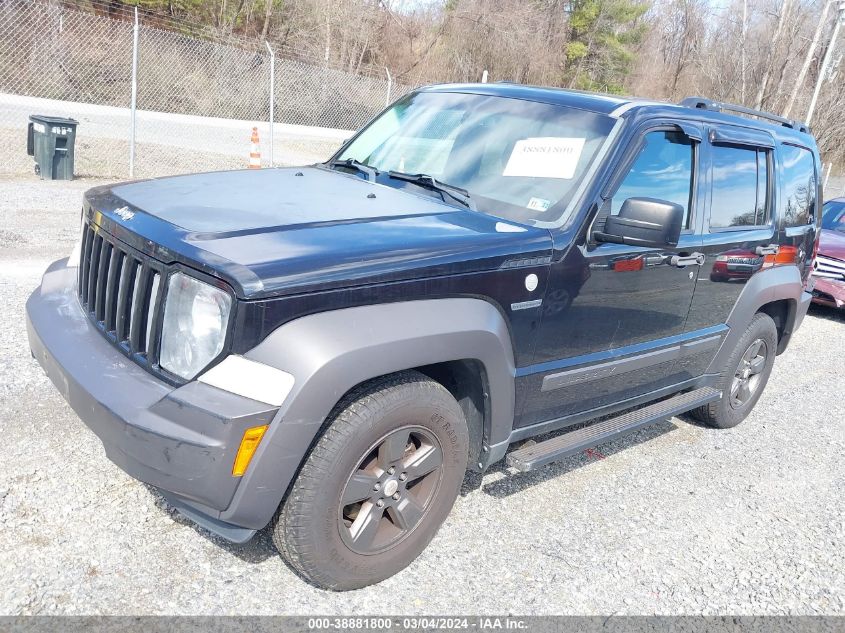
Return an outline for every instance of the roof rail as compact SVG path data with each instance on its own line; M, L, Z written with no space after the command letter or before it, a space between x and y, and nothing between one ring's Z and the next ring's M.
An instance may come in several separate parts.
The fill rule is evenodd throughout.
M702 109L719 112L727 112L756 117L778 123L783 126L796 130L800 132L809 133L809 129L808 125L802 122L785 118L771 113L739 105L714 101L703 97L687 97L680 102L679 105L696 109Z

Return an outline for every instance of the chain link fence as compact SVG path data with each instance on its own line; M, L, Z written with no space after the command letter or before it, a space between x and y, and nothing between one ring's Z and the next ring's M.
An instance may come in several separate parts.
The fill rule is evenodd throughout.
M411 89L376 73L353 74L298 58L284 50L273 53L264 43L216 41L145 25L139 20L134 177L147 177L202 170L246 167L252 126L260 128L263 164L270 165L269 147L273 147L273 164L300 164L326 159L341 142L393 100ZM129 174L134 24L54 5L42 0L0 0L0 146L11 148L12 159L0 161L0 174L32 170L32 160L25 153L25 133L28 116L36 113L76 118L80 123L77 139L77 175L124 178ZM274 106L271 114L271 85Z

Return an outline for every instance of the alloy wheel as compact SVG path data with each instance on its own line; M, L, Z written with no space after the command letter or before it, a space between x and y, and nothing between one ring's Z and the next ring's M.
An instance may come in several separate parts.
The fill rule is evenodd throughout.
M442 473L443 455L439 442L431 432L421 427L409 426L391 431L376 442L359 461L344 487L339 504L338 520L341 537L350 549L361 554L376 554L392 547L409 535L421 521L430 506L439 486Z
M759 338L753 341L741 357L731 384L730 395L730 406L735 409L740 408L752 398L758 389L761 382L761 374L765 366L768 353L768 347L765 341Z

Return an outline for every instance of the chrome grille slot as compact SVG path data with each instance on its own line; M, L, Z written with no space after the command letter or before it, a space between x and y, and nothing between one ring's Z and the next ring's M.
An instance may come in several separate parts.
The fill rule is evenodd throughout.
M154 273L152 278L151 287L149 295L149 304L146 313L146 324L144 349L148 356L152 353L151 347L153 339L152 332L153 325L155 321L154 315L157 309L160 281L160 274Z
M112 248L106 284L106 289L104 301L104 325L107 332L115 331L116 307L116 290L118 286L119 278L122 265L125 258L124 254L117 248Z
M97 268L97 275L94 287L96 291L92 300L96 321L104 321L104 312L106 288L108 273L108 268L111 256L111 245L106 240L102 240L101 245Z
M845 280L845 261L822 255L817 255L815 261L813 274L817 276L833 279Z
M160 320L159 315L161 308L166 268L158 262L122 243L92 224L86 223L81 246L81 257L78 278L78 294L81 305L91 319L112 343L144 366L157 363Z
M97 273L98 268L100 251L103 241L101 236L95 234L93 239L88 267L88 274L86 287L87 293L86 307L92 312L95 298Z
M83 234L81 249L81 258L79 268L78 289L84 305L87 300L87 292L89 268L92 245L94 234L86 224Z
M126 254L123 259L118 287L118 293L116 307L115 330L115 336L118 341L125 341L128 337L128 326L131 303L129 299L133 293L134 281L135 273L137 265L134 259Z
M149 272L141 263L136 265L135 280L132 297L131 306L129 312L130 317L129 328L129 347L133 354L141 350L141 334L143 326L142 321L145 316L144 301L147 291Z

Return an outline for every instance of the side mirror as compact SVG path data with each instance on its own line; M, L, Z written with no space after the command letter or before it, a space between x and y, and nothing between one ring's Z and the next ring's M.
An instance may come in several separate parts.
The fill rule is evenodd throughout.
M607 216L603 232L595 232L592 236L598 241L648 247L676 246L679 239L683 220L684 210L682 206L668 201L643 197L634 197L626 199L618 215Z

